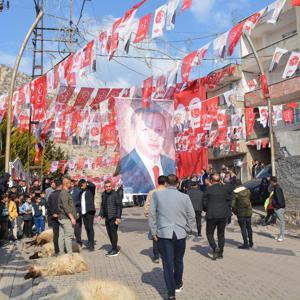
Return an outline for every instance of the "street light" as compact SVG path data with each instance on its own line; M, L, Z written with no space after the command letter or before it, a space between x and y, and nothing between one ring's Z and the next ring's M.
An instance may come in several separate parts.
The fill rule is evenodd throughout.
M260 72L260 76L261 88L263 91L263 96L266 101L267 101L268 107L268 112L269 132L269 136L271 151L271 160L272 172L272 176L276 176L275 155L275 149L274 136L272 120L272 108L270 96L268 92L264 91L264 85L268 90L268 84L266 76L261 63L259 57L252 41L250 37L247 33L244 33L243 35L247 41L249 45L252 50L258 65Z

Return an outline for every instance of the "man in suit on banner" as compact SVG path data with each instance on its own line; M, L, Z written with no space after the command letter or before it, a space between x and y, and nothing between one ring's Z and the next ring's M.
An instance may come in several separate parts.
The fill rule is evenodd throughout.
M135 139L135 146L132 151L121 159L121 171L124 188L127 189L127 193L138 194L145 194L156 187L158 177L161 175L166 175L175 173L175 161L167 156L162 154L164 148L164 144L167 136L167 124L165 118L162 113L158 110L150 108L138 108L133 114L131 118L131 129Z

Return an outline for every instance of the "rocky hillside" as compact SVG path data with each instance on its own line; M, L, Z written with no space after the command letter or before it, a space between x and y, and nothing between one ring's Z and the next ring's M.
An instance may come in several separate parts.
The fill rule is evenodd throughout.
M8 93L11 79L12 73L12 68L9 67L4 65L0 64L0 95L7 93ZM16 87L19 87L28 82L32 79L31 78L29 75L22 73L18 73L17 79L16 82Z

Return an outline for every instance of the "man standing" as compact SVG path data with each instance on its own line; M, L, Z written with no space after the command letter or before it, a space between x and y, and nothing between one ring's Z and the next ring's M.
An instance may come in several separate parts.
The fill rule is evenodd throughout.
M66 178L63 178L62 189L60 193L58 198L59 218L59 250L60 254L64 254L65 249L67 253L72 253L72 239L74 234L73 227L76 223L76 211L73 202L72 197L69 192L71 185L70 179Z
M158 177L158 188L150 191L147 196L146 201L144 207L144 213L145 217L148 217L149 215L149 210L152 200L153 194L154 192L165 188L166 181L166 177L162 175ZM159 263L159 259L158 242L152 238L153 241L153 262L155 263ZM152 237L152 235L150 236Z
M72 183L71 196L72 194L73 203L75 207L77 215L76 223L74 229L75 238L77 243L81 246L82 246L82 241L81 237L82 229L82 224L81 205L81 190L76 183L77 182L73 180Z
M48 198L47 205L48 203L48 224L51 228L52 226L53 234L53 239L55 254L59 254L59 242L58 244L59 238L59 214L60 212L58 207L58 203L59 195L61 191L62 187L62 181L61 179L57 179L56 181L55 179L56 190L52 192Z
M178 178L172 174L167 176L167 185L166 189L154 192L148 219L151 232L154 240L158 241L158 246L163 262L164 276L168 292L169 299L175 299L175 291L180 292L183 286L182 278L183 274L183 259L185 251L187 232L191 231L192 226L195 215L192 204L188 196L182 193L177 190Z
M243 245L237 246L241 249L248 249L253 247L253 236L251 222L252 211L251 198L251 191L243 186L237 188L233 191L232 212L237 215L239 226L240 226L243 239Z
M220 175L216 173L211 176L211 185L206 188L203 199L203 206L206 211L206 221L207 219L206 232L207 238L211 248L213 249L213 260L216 260L218 258L223 258L223 253L225 242L225 230L227 219L231 214L230 209L231 194L232 188L225 184L221 183ZM218 243L218 248L214 238L214 232L217 227Z
M45 191L46 197L46 201L48 201L48 199L51 193L55 191L56 187L55 180L52 180L51 183L50 187L48 187Z
M94 231L93 224L94 226L95 206L94 200L95 192L95 185L91 182L81 179L79 182L79 186L81 190L80 199L80 205L81 209L80 211L86 231L88 239L88 243L87 247L90 251L94 251Z
M272 175L270 180L273 188L272 204L274 208L276 216L279 219L280 223L280 232L279 236L274 238L279 242L281 242L284 240L285 232L285 220L284 216L285 206L285 199L284 194L282 189L278 183L277 177L273 176Z
M191 187L188 191L187 193L191 200L195 213L196 219L197 231L198 237L201 237L201 223L202 219L203 201L202 203L203 197L203 193L198 187L198 182L196 181L191 181Z
M118 226L121 222L122 206L122 201L116 191L112 190L112 183L109 179L104 182L104 187L105 191L102 194L102 199L101 206L98 218L99 219L105 218L105 223L107 231L112 247L110 251L106 255L110 257L119 255L119 249L117 244L118 242L118 233L117 235Z

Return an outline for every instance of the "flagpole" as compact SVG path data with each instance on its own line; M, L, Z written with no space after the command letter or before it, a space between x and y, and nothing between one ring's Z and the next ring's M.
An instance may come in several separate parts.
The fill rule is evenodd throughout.
M271 160L272 172L272 176L276 176L275 154L275 147L274 134L272 120L272 108L270 96L263 93L263 98L267 101L268 109L268 114L269 132L269 136L271 151ZM264 71L257 52L252 41L250 37L247 33L244 33L243 35L247 41L254 54L256 61L260 71L260 76L265 76L265 72ZM268 86L268 81L267 84Z
M44 15L44 11L42 10L41 10L38 15L34 22L31 26L22 44L20 49L13 69L8 99L7 121L6 139L5 160L5 172L9 172L10 152L11 133L12 119L12 101L16 78L20 62L22 58L22 56L27 44L30 37L35 28Z

